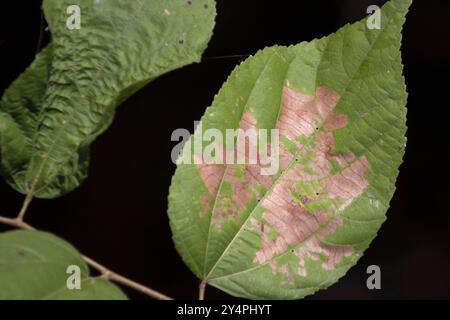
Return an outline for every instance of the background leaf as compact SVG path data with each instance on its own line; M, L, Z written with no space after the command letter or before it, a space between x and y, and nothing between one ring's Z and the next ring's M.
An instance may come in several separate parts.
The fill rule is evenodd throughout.
M41 299L61 300L66 299L73 300L77 299L88 300L121 300L127 298L120 289L110 282L101 278L94 278L89 275L89 269L79 253L71 245L55 236L47 233L35 231L14 231L0 234L0 300L36 300ZM66 273L67 268L72 265L78 266L81 271L81 290L68 290L66 284L70 274Z
M352 25L348 25L328 37L290 47L274 47L263 50L240 65L229 78L202 119L202 131L215 127L224 134L226 129L247 128L280 129L280 169L275 176L261 176L259 165L196 165L180 164L173 179L169 199L169 212L174 241L179 252L188 266L200 279L235 296L260 299L298 299L333 284L354 265L372 241L384 220L393 193L406 142L406 94L400 53L401 29L411 0L392 0L381 9L381 29L366 29L366 19ZM190 155L189 143L184 150L182 160L192 160L200 154Z
M212 34L215 12L215 2L211 0L186 1L182 0L125 1L119 0L97 1L93 0L44 0L43 6L52 35L52 44L38 56L33 64L5 93L0 105L1 172L10 185L20 192L43 198L52 198L73 190L87 175L89 147L93 140L111 124L116 106L128 97L157 77L167 72L193 62L198 62ZM81 29L70 30L65 24L68 18L67 7L77 4L81 10Z

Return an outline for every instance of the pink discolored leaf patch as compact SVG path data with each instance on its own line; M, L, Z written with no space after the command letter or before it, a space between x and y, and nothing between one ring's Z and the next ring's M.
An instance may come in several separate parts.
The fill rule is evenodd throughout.
M336 230L342 222L337 213L345 208L364 191L369 184L364 176L370 165L365 155L356 160L353 154L336 154L332 152L335 143L333 131L343 127L348 123L345 115L338 114L333 111L340 98L333 90L323 87L317 89L315 99L286 87L283 94L281 117L277 126L282 134L298 147L297 159L288 167L274 187L261 203L265 210L260 221L255 224L267 225L265 228L255 227L261 232L262 246L255 256L255 262L264 263L292 248L294 253L299 259L299 275L306 276L305 257L317 260L322 256L326 257L321 266L326 270L332 270L344 257L352 254L353 250L350 246L338 247L324 244L322 240ZM332 174L332 160L341 168L336 174ZM276 233L275 238L271 238L268 234L273 229ZM315 190L308 190L308 185ZM307 185L300 185L303 181Z
M237 165L197 165L201 176L209 192L209 200L216 201L210 222L220 231L223 223L233 222L240 226L244 223L239 217L253 199L261 200L260 204L264 210L261 221L251 217L253 228L261 237L261 247L253 261L262 264L272 260L274 256L279 255L292 249L299 260L298 276L306 276L305 259L317 260L324 256L322 267L326 270L332 270L344 257L352 254L353 250L350 246L339 247L324 244L323 239L334 232L342 223L338 213L344 209L355 199L360 196L369 184L364 176L370 165L366 157L362 155L358 160L353 153L333 153L335 142L333 131L347 126L347 116L333 112L340 98L338 93L326 87L317 88L316 97L308 96L286 86L283 91L280 114L275 128L279 130L281 138L289 141L295 150L280 143L279 153L280 173L272 176L260 175L261 164L246 165L241 174L237 174ZM245 112L241 121L241 129L256 128L256 120L249 112ZM231 187L231 195L221 191L220 186L226 182ZM287 274L286 266L282 266L281 272ZM244 156L248 161L248 152ZM272 270L276 269L272 262ZM265 194L259 191L266 190Z

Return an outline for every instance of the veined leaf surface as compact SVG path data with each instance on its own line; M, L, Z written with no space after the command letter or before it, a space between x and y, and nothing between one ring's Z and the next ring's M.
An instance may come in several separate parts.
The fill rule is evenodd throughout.
M138 0L134 1L116 0L44 0L43 6L52 34L52 44L41 53L30 67L5 93L0 103L0 140L1 172L10 185L20 192L43 198L53 198L73 190L87 176L90 143L111 124L116 107L128 97L157 77L169 71L199 60L212 34L215 12L215 0ZM71 21L74 5L79 7L81 20L80 29L67 28L67 21Z
M50 234L36 231L14 231L0 234L0 300L122 300L127 298L118 287L105 279L90 277L88 267L76 249L66 242ZM77 266L80 270L80 289L68 290L67 281L73 273L67 273L69 266Z
M407 96L403 75L400 49L402 28L411 0L391 0L381 10L381 28L368 30L365 19L352 25L348 25L328 37L289 47L272 47L263 50L240 65L231 75L202 119L202 130L217 129L225 135L225 129L278 129L280 133L280 168L276 174L269 176L261 175L261 165L179 164L172 182L169 199L169 214L175 244L186 264L202 281L236 296L259 299L298 299L332 285L354 265L371 243L384 220L393 193L406 142L406 107ZM203 156L195 152L191 157L193 139L199 135L199 128L184 149L181 160L185 162ZM230 149L218 150L227 154Z

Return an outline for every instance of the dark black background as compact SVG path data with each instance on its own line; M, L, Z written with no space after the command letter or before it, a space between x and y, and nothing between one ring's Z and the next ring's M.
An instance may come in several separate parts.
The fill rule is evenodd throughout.
M93 144L90 176L77 191L53 201L35 200L26 217L27 221L38 228L50 231L68 240L83 252L119 272L176 298L196 299L198 281L184 265L173 246L166 212L168 188L175 168L169 157L174 143L170 141L172 131L177 128L192 129L194 120L198 120L240 58L216 58L220 56L251 54L262 48L276 44L289 45L327 35L345 24L364 17L368 5L385 3L379 0L287 1L237 0L218 0L218 16L214 35L202 63L189 66L161 77L132 97L119 108L113 126ZM450 4L448 0L415 0L405 27L403 50L406 79L410 95L408 106L408 146L387 220L376 239L359 263L338 283L327 290L319 292L308 299L337 299L450 298L450 211L448 207L450 196L449 120L448 115L450 57L449 28ZM40 0L9 1L11 8L2 7L0 17L0 94L33 60L40 32ZM0 213L13 217L20 208L23 198L1 181L0 186ZM372 264L380 265L382 272L382 290L370 291L366 288L366 267ZM226 294L208 287L207 298L230 298ZM130 297L140 299L146 297L125 288ZM44 43L50 38L46 33Z

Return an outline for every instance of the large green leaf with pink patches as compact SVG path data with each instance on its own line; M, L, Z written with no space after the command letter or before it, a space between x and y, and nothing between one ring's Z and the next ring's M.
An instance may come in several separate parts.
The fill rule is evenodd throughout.
M214 24L215 0L101 0L43 0L43 8L52 36L51 45L37 56L35 61L5 92L0 102L0 173L13 188L27 195L42 198L54 198L73 190L86 178L89 164L89 148L92 142L109 127L113 119L116 108L126 99L153 80L170 71L200 60L210 38ZM69 16L75 13L68 8L78 5L80 16L80 29L68 28L67 23L72 21Z
M298 299L331 285L344 275L357 261L373 240L386 217L405 147L407 93L404 82L400 50L402 26L411 0L391 0L381 10L381 28L368 30L365 20L344 27L328 37L289 47L273 47L262 50L236 68L206 112L198 129L184 149L170 189L169 212L174 241L179 252L187 265L204 282L239 297L252 298ZM279 129L279 168L273 175L263 175L259 164L208 164L194 160L203 158L193 142L210 129L217 129L224 135L226 129ZM227 154L233 147L219 145L217 152ZM202 141L199 146L207 146L212 142ZM273 138L267 149L278 142Z

